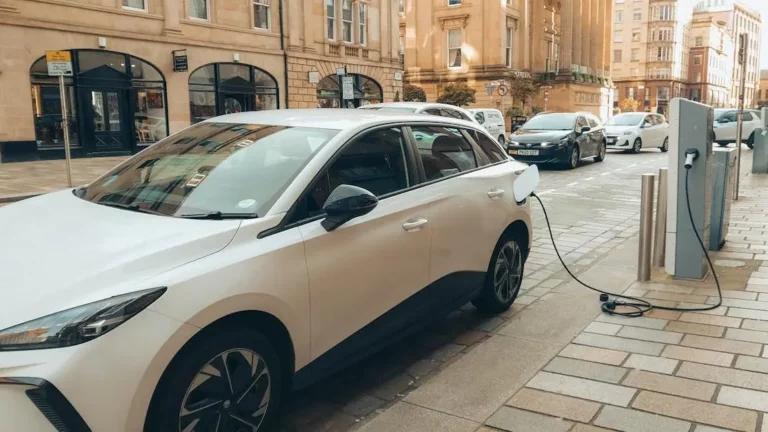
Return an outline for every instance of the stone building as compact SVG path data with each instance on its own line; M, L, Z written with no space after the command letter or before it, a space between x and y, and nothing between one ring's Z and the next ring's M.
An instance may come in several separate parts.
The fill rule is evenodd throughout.
M695 14L691 25L690 42L690 54L688 84L689 98L694 101L701 102L716 107L725 107L729 105L729 97L733 72L733 65L732 58L734 50L733 40L724 22L717 22L711 17L700 17Z
M400 31L402 51L405 59L406 82L423 87L429 101L434 101L448 84L460 81L475 89L477 101L473 106L498 108L504 112L511 107L520 105L508 91L512 80L533 78L544 85L544 89L527 107L548 110L580 110L589 111L607 118L610 105L609 48L605 41L610 33L611 21L605 18L613 0L478 0L403 0Z
M191 124L225 113L290 107L349 106L392 100L401 90L401 82L394 78L402 68L398 53L397 0L248 0L237 2L226 0L0 0L0 162L63 157L64 140L58 79L48 75L45 51L69 51L72 64L72 76L65 77L65 97L68 110L67 120L73 157L131 154ZM337 75L337 69L346 71L346 79ZM339 87L349 83L347 94Z

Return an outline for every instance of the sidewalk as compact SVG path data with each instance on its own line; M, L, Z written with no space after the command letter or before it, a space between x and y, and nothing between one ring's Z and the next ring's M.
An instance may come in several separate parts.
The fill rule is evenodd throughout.
M56 191L67 187L66 161L62 160L53 160L49 161L42 161L0 164L0 202L11 201L23 197ZM84 158L71 160L73 186L88 183L127 158L123 157L113 157L111 158Z
M748 175L751 160L745 156L740 200L733 205L726 250L712 254L723 286L723 306L711 312L698 313L655 310L643 318L611 317L600 312L597 296L555 270L519 298L512 317L483 344L476 347L399 402L357 429L368 432L445 431L451 432L540 431L596 432L605 430L707 432L728 430L768 432L768 327L768 175ZM712 277L703 282L671 281L659 274L653 283L636 283L637 240L634 234L579 276L586 282L650 299L657 305L688 306L717 303ZM538 258L534 263L535 268L556 269L552 258ZM541 232L537 232L539 249L547 247ZM568 243L567 235L558 234L558 242ZM528 276L528 281L542 272L538 270Z

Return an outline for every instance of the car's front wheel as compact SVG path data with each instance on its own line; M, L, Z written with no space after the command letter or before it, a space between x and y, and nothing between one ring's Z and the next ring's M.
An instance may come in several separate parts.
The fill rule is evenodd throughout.
M663 153L667 152L669 148L669 137L665 138L661 147L660 146L660 151Z
M272 344L257 331L228 329L224 331L209 332L195 339L179 353L164 374L153 397L144 432L161 431L173 432L200 431L241 432L261 432L269 430L277 415L281 400L283 380L282 366Z
M578 167L579 162L581 158L580 150L578 145L573 145L569 154L568 159L565 164L567 169L574 169Z
M753 131L752 134L751 134L746 142L746 144L749 149L753 149L754 147L755 134Z
M505 311L511 306L519 293L523 278L525 259L524 251L516 237L510 234L505 234L499 241L494 250L486 275L483 287L480 293L473 303L481 312L498 313Z
M632 150L631 148L631 153L636 154L640 152L642 148L642 142L640 138L636 138L633 143Z
M607 144L604 140L600 145L598 150L598 154L594 157L595 162L600 162L604 161L606 155L607 149Z

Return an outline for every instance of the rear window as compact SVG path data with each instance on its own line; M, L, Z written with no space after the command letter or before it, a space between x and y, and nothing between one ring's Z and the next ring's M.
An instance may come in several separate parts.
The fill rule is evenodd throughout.
M471 129L470 134L475 140L479 147L492 163L500 162L508 159L506 155L499 145L486 135L481 132Z

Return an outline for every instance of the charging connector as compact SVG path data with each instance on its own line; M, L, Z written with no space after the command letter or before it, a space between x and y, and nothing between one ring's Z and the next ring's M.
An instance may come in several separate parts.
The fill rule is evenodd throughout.
M690 148L685 151L686 159L684 166L688 170L692 168L693 164L694 161L698 159L699 155L699 153L698 149L692 148Z

